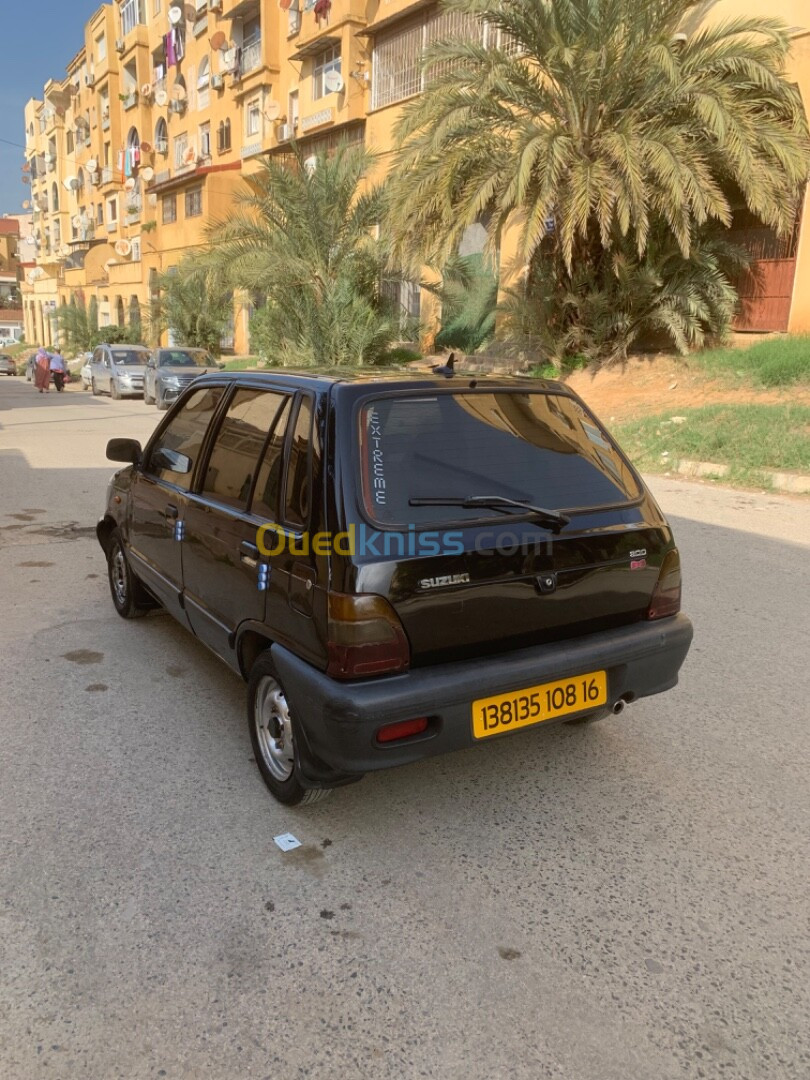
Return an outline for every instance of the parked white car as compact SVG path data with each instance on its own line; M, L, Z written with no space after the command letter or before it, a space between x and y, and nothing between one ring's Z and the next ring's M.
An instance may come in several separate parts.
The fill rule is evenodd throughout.
M91 382L92 380L90 358L93 356L91 352L80 370L80 376L83 390L89 390L91 387Z

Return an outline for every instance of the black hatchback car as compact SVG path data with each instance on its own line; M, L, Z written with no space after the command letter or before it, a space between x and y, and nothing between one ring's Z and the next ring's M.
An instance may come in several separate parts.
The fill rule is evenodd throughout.
M133 440L117 439L108 444L108 458L130 463L113 477L97 534L108 560L112 598L119 615L132 618L159 603L248 682L248 720L256 761L271 792L284 803L308 802L361 774L497 738L550 721L589 722L674 686L692 638L692 623L680 612L681 570L672 533L658 506L614 441L577 395L556 382L505 378L469 379L380 374L359 377L223 372L202 376L185 392L143 449Z

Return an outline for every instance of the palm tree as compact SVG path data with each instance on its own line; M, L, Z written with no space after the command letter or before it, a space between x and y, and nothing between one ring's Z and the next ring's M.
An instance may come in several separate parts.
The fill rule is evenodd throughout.
M385 258L376 234L381 212L381 190L365 183L375 157L361 146L343 142L333 154L307 158L296 145L286 160L268 159L237 199L237 209L228 219L213 226L206 260L226 274L232 285L259 300L259 309L251 322L251 345L266 358L278 364L361 364L379 361L399 334L399 317L379 293Z
M197 253L187 256L175 267L160 276L158 283L158 291L153 297L149 315L151 337L156 340L165 328L171 330L177 345L204 348L218 356L221 340L226 330L233 312L233 289L221 273Z
M496 252L506 225L519 226L518 266L529 281L548 277L548 264L565 289L592 273L612 273L605 251L643 263L652 239L668 234L686 261L706 224L731 225L734 200L744 203L763 223L783 233L793 228L798 197L808 174L808 131L799 93L784 75L790 40L784 24L772 19L738 18L685 35L680 30L697 0L447 0L445 8L467 23L469 40L436 43L426 54L427 90L406 106L397 130L400 147L390 197L389 227L400 259L424 260L439 267L455 252L466 226L486 220L490 247ZM484 32L501 46L484 45Z

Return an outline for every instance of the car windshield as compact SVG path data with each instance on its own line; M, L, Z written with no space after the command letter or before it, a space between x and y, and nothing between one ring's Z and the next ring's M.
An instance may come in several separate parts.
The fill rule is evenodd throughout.
M553 511L580 510L630 502L641 494L629 466L593 416L577 400L557 392L501 391L439 392L435 393L381 397L363 405L360 411L360 447L363 502L367 515L379 524L397 527L479 519L508 513L521 514L520 507L503 505L505 499ZM492 505L500 496L501 506Z
M190 350L161 350L159 361L159 367L198 367L203 368L214 365L214 359L206 351Z
M142 350L124 349L113 349L111 352L113 362L117 365L121 365L144 366L148 358L148 353Z

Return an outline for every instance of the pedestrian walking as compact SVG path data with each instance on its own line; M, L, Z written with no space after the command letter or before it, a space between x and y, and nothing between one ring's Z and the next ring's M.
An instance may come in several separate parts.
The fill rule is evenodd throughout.
M58 348L55 352L50 355L50 372L57 392L62 392L67 378L68 371L66 363Z
M50 364L51 356L44 348L40 348L37 352L35 370L34 374L36 387L40 393L49 393L51 374Z

